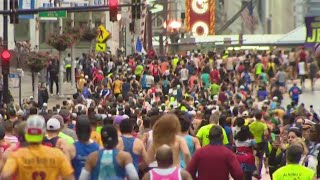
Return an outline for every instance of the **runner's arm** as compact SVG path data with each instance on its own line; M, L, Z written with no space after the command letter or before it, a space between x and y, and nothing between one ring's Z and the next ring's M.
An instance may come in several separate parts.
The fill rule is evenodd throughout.
M125 152L122 152L121 154L124 159L124 164L125 170L129 180L139 180L139 177L137 172L132 162L132 158L130 154Z
M185 170L181 169L181 172L180 172L182 180L192 180L192 178L190 174Z

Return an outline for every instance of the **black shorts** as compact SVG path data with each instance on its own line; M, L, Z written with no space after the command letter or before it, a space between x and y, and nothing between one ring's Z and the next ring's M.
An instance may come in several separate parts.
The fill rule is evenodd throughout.
M257 143L254 148L256 151L256 156L259 157L263 157L264 154L266 149L265 146L266 148L266 143L264 142L260 142L262 143Z

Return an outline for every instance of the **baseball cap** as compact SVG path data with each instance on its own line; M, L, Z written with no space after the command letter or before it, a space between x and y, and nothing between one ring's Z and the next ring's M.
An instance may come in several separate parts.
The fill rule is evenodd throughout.
M279 97L275 96L273 98L274 101L278 100L278 98Z
M46 126L44 117L39 115L30 115L26 122L26 131L25 138L27 142L32 143L38 143L42 142L44 135L44 134L46 130L45 126Z
M50 118L47 123L46 128L47 126L47 130L54 130L52 131L59 130L61 128L60 123L60 121L58 119L54 118Z
M43 103L43 106L46 107L49 105L47 103Z
M59 120L59 121L61 125L64 124L64 121L62 116L58 114L54 115L51 117L54 118L58 120Z
M248 111L244 111L242 114L242 116L249 116L249 112Z

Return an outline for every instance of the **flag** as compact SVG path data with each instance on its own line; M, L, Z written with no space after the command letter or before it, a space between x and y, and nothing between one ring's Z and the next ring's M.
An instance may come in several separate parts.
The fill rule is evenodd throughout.
M137 53L146 54L146 52L144 48L143 49L143 45L139 37L137 38L136 47L135 48Z
M256 25L258 25L258 21L254 15L253 13L254 7L252 1L250 1L248 6L242 11L241 15L244 22L245 27L247 27L250 31L253 30L253 32L256 28ZM245 5L244 3L243 5Z

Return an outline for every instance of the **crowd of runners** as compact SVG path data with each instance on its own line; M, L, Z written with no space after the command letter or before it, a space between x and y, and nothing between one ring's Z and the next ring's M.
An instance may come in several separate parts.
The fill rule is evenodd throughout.
M320 131L319 118L313 107L305 107L303 101L299 98L305 87L305 79L310 78L312 91L318 75L318 63L311 53L302 48L296 48L289 51L276 50L267 52L249 51L228 51L201 53L197 51L189 52L185 56L149 57L136 54L126 57L118 57L107 54L84 54L77 60L76 77L78 91L60 104L48 109L48 100L54 92L53 86L58 76L58 63L53 59L48 68L49 93L45 84L39 86L39 100L29 99L25 101L22 107L6 104L0 107L0 169L1 179L45 180L68 179L130 179L177 180L182 179L225 180L231 177L236 180L261 179L261 173L267 173L273 180L314 179L320 177L319 155L320 145ZM66 81L70 81L70 59L68 55L65 66L67 71ZM284 105L282 101L287 93L293 102Z

